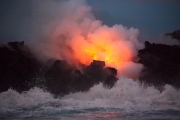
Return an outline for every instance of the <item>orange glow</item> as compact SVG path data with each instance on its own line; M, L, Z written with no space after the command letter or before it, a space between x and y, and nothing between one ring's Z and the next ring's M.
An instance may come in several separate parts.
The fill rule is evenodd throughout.
M60 60L66 60L70 65L74 66L81 71L82 67L79 63L87 65L91 65L90 64L93 60L97 60L104 61L106 65L105 67L113 67L117 69L119 74L127 76L138 76L143 66L133 62L132 59L137 56L137 50L143 48L143 44L139 43L138 38L139 34L139 30L134 28L129 28L122 25L118 24L111 26L104 25L102 21L96 19L92 12L91 13L92 8L86 4L85 0L68 0L67 2L63 2L60 8L58 8L56 14L52 14L57 16L52 17L56 19L48 19L48 25L43 24L42 28L48 27L48 29L42 31L42 40L38 40L38 45L34 47L35 53L44 53L42 54L38 54L38 58L42 59L43 61L47 59L52 58ZM58 13L59 9L61 13Z
M130 46L129 43L123 40L117 40L107 39L108 37L102 37L99 39L96 38L100 38L94 35L94 36L90 38L92 39L86 40L85 40L82 38L75 38L73 43L72 41L72 46L75 54L75 58L77 59L82 63L88 65L94 60L106 61L105 62L107 67L108 66L115 67L116 69L120 69L123 62L126 62L131 60L133 55L133 51Z

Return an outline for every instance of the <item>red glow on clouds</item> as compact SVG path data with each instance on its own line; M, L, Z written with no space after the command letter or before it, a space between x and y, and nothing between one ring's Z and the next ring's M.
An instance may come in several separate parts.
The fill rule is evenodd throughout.
M79 67L77 63L82 63L88 65L94 60L105 61L107 67L108 66L113 67L117 69L119 73L128 76L135 78L137 77L142 68L142 65L133 62L133 58L137 56L137 50L143 47L143 46L137 39L139 35L139 30L134 28L128 28L121 25L115 25L111 27L103 25L101 21L96 19L91 11L91 7L87 5L87 3L83 0L70 0L60 4L59 8L63 8L59 10L59 20L53 22L50 26L46 35L48 38L44 40L41 44L36 47L39 51L44 51L36 53L44 53L37 56L43 58L53 58L62 60L64 59L68 61L69 63L74 64Z
M127 62L131 60L134 54L134 49L132 49L131 43L125 40L125 38L121 37L122 36L117 34L119 33L113 33L115 28L109 28L105 26L103 26L103 27L99 29L92 34L88 34L88 38L86 41L82 36L78 36L72 39L71 46L74 52L75 59L79 60L82 63L88 65L94 60L98 60L105 61L106 65L107 66L116 67L114 68L120 69L122 63Z

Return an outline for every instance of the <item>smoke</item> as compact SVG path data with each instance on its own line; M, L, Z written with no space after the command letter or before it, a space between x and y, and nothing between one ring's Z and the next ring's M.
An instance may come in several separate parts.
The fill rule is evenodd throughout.
M179 40L171 38L170 36L163 35L159 35L158 38L155 39L151 42L160 44L171 45L171 46L174 45L180 45L180 44ZM155 40L156 40L156 41L155 42Z
M147 37L140 38L143 40L141 40L142 42L149 41L152 43L160 44L171 45L180 45L180 44L179 40L175 39L174 39L170 36L169 36L162 34L153 38Z
M75 64L82 63L88 65L94 60L101 60L106 62L106 66L114 67L119 70L119 74L122 74L129 77L136 78L138 77L139 72L142 68L141 64L134 63L133 60L137 55L137 50L143 48L142 44L138 42L139 30L134 28L128 28L121 25L115 25L109 28L107 25L103 25L102 21L96 19L92 12L91 13L92 7L88 6L85 0L78 0L60 1L43 1L34 1L34 9L36 21L35 28L38 28L36 33L41 35L41 40L36 41L36 43L32 45L32 47L37 55L41 60L45 60L49 58L61 59L61 60L65 59L71 64ZM42 31L43 28L43 32L41 33L38 31Z

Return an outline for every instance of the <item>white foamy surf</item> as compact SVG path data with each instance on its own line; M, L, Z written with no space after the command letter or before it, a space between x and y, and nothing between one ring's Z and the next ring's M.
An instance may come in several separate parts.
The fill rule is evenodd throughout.
M127 78L121 77L118 81L115 87L111 89L106 89L100 84L94 86L87 92L82 92L69 94L61 98L54 98L53 95L39 88L33 88L26 92L20 93L10 89L8 91L0 93L0 115L5 117L8 116L16 116L14 117L20 116L24 118L36 116L42 116L63 115L76 114L97 111L105 111L109 110L112 111L116 110L129 111L141 111L164 110L173 110L180 111L180 91L175 89L169 85L165 85L165 90L161 93L153 87L148 87L146 88L140 85L139 83Z
M70 106L82 108L96 107L109 108L118 108L128 110L158 110L171 109L180 110L180 91L175 89L169 85L165 85L165 90L161 93L156 89L153 87L148 87L146 88L140 85L139 83L127 78L121 77L117 83L116 86L111 89L105 89L102 85L102 84L97 85L90 89L90 91L86 93L81 92L81 93L70 94L63 97L62 100L64 102L68 105Z

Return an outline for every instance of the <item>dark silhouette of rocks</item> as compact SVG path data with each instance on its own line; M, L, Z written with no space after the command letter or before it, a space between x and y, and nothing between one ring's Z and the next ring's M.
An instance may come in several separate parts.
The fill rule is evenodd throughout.
M144 65L144 69L142 71L140 76L140 80L143 84L148 85L155 85L158 89L162 90L164 85L167 84L171 85L177 88L179 88L180 86L180 46L175 45L173 46L161 44L152 44L146 41L145 44L145 48L138 51L138 55L140 59L139 62L140 63Z
M32 86L31 84L33 81L34 76L39 73L38 72L40 67L40 65L38 62L31 53L28 47L24 45L24 42L9 42L8 45L2 45L1 43L0 52L0 92L8 90L10 88L14 89L20 92L23 91L30 89Z
M6 45L0 44L0 92L6 91L11 88L19 92L26 91L33 87L39 87L52 93L55 95L61 96L66 94L71 93L82 91L88 91L92 87L97 84L102 83L104 87L109 89L113 87L116 83L118 79L116 78L117 72L116 68L105 67L105 61L98 61L94 60L90 65L82 65L80 70L74 66L70 65L67 61L61 60L50 60L46 63L40 63L31 52L28 46L24 45L24 42L10 42ZM163 85L167 84L171 85L177 88L180 88L180 46L174 45L174 46L159 44L152 44L146 41L145 44L145 48L138 51L139 63L143 64L144 68L141 73L140 78L139 77L141 83L148 86L152 85L158 88L159 90L163 90Z
M95 60L88 66L83 65L82 68L83 68L82 72L78 70L74 67L70 66L66 61L62 61L58 60L54 62L54 63L45 74L46 84L47 90L56 95L64 95L69 93L72 92L87 91L96 84L98 84L101 82L108 88L112 88L116 82L117 80L117 78L115 76L115 71L117 72L115 69L111 68L104 68L105 64L105 62L103 61L95 61ZM108 81L108 82L105 81L109 80Z
M177 30L171 33L167 33L164 35L169 36L170 36L174 39L180 40L180 30Z
M61 96L69 93L83 91L87 91L96 84L102 83L107 88L112 88L117 80L116 76L117 70L113 68L108 67L104 69L105 63L104 61L92 61L91 65L85 66L87 65L81 65L82 70L78 70L75 66L69 65L68 61L60 60L49 60L49 62L53 64L49 66L49 63L40 63L31 52L28 46L24 45L24 42L10 42L6 45L0 44L0 92L6 91L10 88L15 90L19 92L26 91L33 87L39 87L52 93L55 95Z
M108 77L107 75L105 82L104 80L103 85L105 88L109 88L109 89L113 87L114 87L114 86L118 79L113 75L109 75Z

